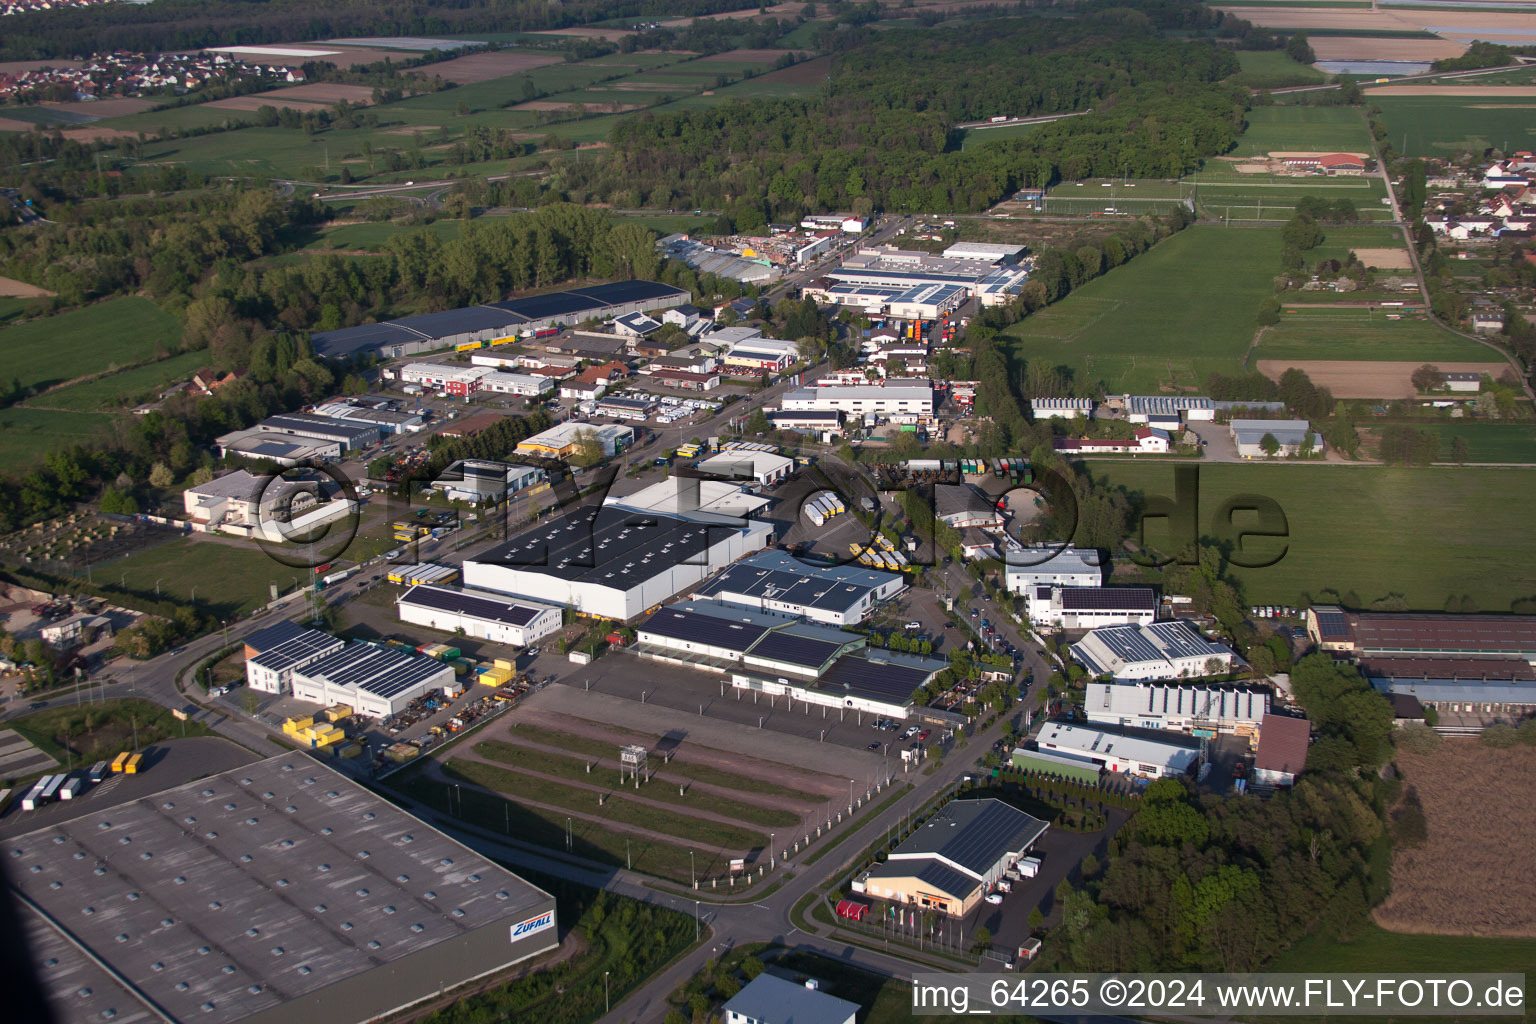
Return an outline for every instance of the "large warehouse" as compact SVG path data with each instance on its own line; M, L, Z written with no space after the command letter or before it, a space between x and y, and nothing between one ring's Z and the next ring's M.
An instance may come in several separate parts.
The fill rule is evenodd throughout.
M1230 647L1207 639L1193 626L1181 619L1150 624L1115 626L1093 630L1071 648L1071 657L1095 676L1109 676L1118 681L1173 679L1222 674L1230 670L1237 655Z
M1139 775L1150 778L1179 777L1187 774L1202 760L1199 743L1180 743L1052 721L1046 724L1035 739L1040 750L1112 772Z
M929 417L933 415L935 402L932 381L927 379L889 380L882 384L872 384L837 386L808 386L785 392L781 398L781 409L786 412L840 412L849 416L902 417Z
M285 622L247 637L245 662L248 685L254 690L275 694L291 693L292 673L343 649L344 641L327 633Z
M463 631L464 635L518 647L526 647L559 630L562 624L562 612L560 608L507 597L489 592L433 585L418 585L410 588L397 599L398 614L402 621L449 632Z
M1266 689L1238 684L1193 684L1169 682L1111 683L1089 682L1086 688L1084 710L1089 723L1145 728L1228 733L1243 736L1256 736L1270 707L1271 693Z
M972 910L998 881L1027 854L1049 827L1047 822L1035 818L995 798L951 801L915 830L887 858L856 881L867 895L960 917Z
M1096 585L1083 587L1053 585L1033 587L1026 591L1029 619L1035 626L1050 626L1066 629L1087 629L1128 624L1144 625L1154 622L1157 612L1156 592L1146 587L1101 587Z
M692 296L687 291L655 282L627 281L558 292L316 333L310 338L315 353L328 358L371 356L389 360L454 346L496 340L514 334L528 334L553 327L570 326L590 319L604 319L686 304Z
M465 586L566 606L581 614L628 621L707 579L728 564L769 544L773 528L767 523L700 512L673 514L657 511L637 512L619 505L580 507L566 516L544 522L530 532L464 561Z
M812 566L782 551L769 550L734 563L695 592L695 597L792 618L801 618L835 627L853 626L867 617L879 603L895 597L907 588L903 575L868 569L858 565Z
M1024 547L1011 546L1004 554L1006 588L1012 593L1026 593L1032 587L1044 587L1055 585L1070 587L1097 587L1102 584L1104 569L1103 561L1097 549L1057 545Z
M60 1021L196 1021L211 1024L315 1024L375 1020L559 946L554 898L316 760L286 753L150 796L110 805L5 842L10 877L35 970Z
M419 696L454 682L453 666L429 657L363 642L353 642L342 649L292 671L291 682L294 698L326 705L341 703L349 705L360 715L384 718L397 714Z
M1419 658L1516 658L1536 664L1536 615L1431 614L1373 612L1347 613L1334 606L1317 606L1307 610L1308 635L1331 650L1365 659L1401 656Z

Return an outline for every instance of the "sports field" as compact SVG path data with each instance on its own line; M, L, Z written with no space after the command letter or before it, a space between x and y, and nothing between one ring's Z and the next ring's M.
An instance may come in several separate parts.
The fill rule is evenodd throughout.
M1064 182L1050 189L1045 199L1043 212L1053 215L1070 216L1123 216L1167 213L1190 198L1195 190L1190 183L1163 179L1086 179L1080 182ZM972 132L967 135L967 142L982 141L984 133Z
M1196 175L1181 183L1196 197L1203 215L1222 220L1283 222L1292 216L1297 201L1304 197L1314 197L1331 201L1347 200L1353 203L1363 221L1390 219L1390 208L1385 202L1385 186L1377 176L1345 177L1299 176L1239 173L1228 161L1211 161Z
M1009 329L1019 358L1070 367L1084 382L1103 381L1109 393L1155 393L1165 386L1199 388L1209 372L1237 373L1256 329L1256 315L1261 299L1270 293L1280 248L1278 232L1265 229L1232 229L1198 224L1181 232Z
M1469 152L1480 156L1485 149L1496 148L1506 151L1536 147L1536 97L1478 96L1414 96L1374 95L1368 101L1380 107L1390 140L1405 156L1449 158Z
M1303 595L1315 595L1325 588L1356 592L1366 603L1399 592L1414 609L1440 611L1448 595L1465 593L1473 579L1483 611L1508 610L1512 601L1536 595L1536 535L1528 528L1529 506L1536 501L1536 469L1401 469L1359 465L1314 463L1310 464L1200 464L1199 526L1203 534L1217 532L1212 519L1226 498L1250 492L1274 498L1286 513L1289 536L1284 556L1273 567L1230 570L1248 603L1294 603ZM1093 463L1093 475L1147 495L1173 495L1174 467L1143 462ZM1279 542L1253 541L1255 553L1274 553ZM1149 541L1167 537L1158 520L1149 524Z
M180 347L181 327L176 319L145 298L128 297L112 299L53 316L7 327L4 331L7 357L6 375L17 378L26 387L43 388L79 377L150 360L176 351ZM60 353L67 353L67 359L60 360Z
M1247 115L1248 127L1239 139L1232 155L1255 156L1277 151L1350 152L1370 153L1370 137L1361 113L1349 107L1268 106L1252 108Z
M1387 312L1356 307L1296 308L1288 302L1306 302L1304 293L1288 295L1280 323L1267 330L1254 355L1259 359L1315 360L1319 359L1445 362L1485 362L1497 357L1488 348L1452 333L1427 320L1409 319L1389 320Z

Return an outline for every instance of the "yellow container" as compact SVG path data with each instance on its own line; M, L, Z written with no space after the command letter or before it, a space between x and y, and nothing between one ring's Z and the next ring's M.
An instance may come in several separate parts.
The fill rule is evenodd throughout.
M111 771L115 773L120 773L124 771L127 763L131 756L129 752L122 752L116 756L111 765Z
M338 704L326 709L323 713L325 720L332 723L338 722L344 720L353 714L353 710L351 706L344 704Z
M495 669L503 669L510 671L515 670L515 662L508 659L496 658L493 663Z
M137 774L142 763L143 755L140 753L134 753L127 761L123 770L125 774Z

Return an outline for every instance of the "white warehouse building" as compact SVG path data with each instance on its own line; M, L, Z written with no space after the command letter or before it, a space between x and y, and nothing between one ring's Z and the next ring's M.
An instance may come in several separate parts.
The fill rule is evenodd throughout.
M1231 669L1236 658L1235 651L1223 644L1208 640L1193 626L1181 619L1148 624L1115 626L1093 630L1071 647L1071 657L1095 676L1108 676L1118 681L1189 678L1225 673Z
M562 609L492 593L455 587L425 584L411 587L397 599L397 609L401 621L449 632L463 631L463 635L517 647L526 647L559 630L563 619Z
M767 523L703 512L671 514L655 510L641 512L619 505L580 508L464 562L465 586L562 605L579 613L627 621L702 582L736 559L767 546L773 531Z
M247 683L253 690L279 695L291 692L291 681L294 672L342 649L345 642L331 635L284 621L252 634L246 638L244 649Z
M891 599L907 589L901 574L873 570L858 565L812 566L783 551L769 550L734 563L695 592L693 597L790 618L800 618L830 626L843 627L854 625L866 618L878 604Z
M1190 732L1197 730L1251 736L1257 735L1265 714L1269 711L1271 696L1268 690L1254 686L1180 683L1171 681L1127 683L1089 682L1086 688L1084 710L1089 723Z
M293 697L325 705L341 703L350 705L358 714L381 718L389 717L403 710L414 700L432 690L442 688L454 681L455 673L451 665L426 656L362 642L356 642L294 671L292 675Z
M1037 737L1038 749L1110 771L1158 778L1183 776L1200 763L1201 757L1199 746L1128 735L1103 729L1085 727L1052 721L1047 723Z
M1031 587L1061 586L1077 588L1102 586L1103 566L1098 549L1081 549L1066 545L1037 545L1028 547L1012 546L1004 554L1006 588L1012 593L1028 593Z
M1042 585L1026 590L1031 624L1068 629L1086 629L1125 624L1150 624L1156 619L1157 601L1155 591L1144 587L1119 587Z
M781 410L788 412L821 411L836 411L852 416L872 415L879 416L932 416L934 409L934 391L930 379L888 380L884 385L818 386L802 387L785 393L781 400Z

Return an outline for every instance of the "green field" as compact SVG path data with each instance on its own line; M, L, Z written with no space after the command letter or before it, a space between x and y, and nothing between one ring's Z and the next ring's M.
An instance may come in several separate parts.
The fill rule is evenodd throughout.
M62 388L32 402L50 409L91 412L120 410L153 398L169 384L187 378L208 364L208 353L197 351L174 356L167 359Z
M0 410L0 461L12 468L28 467L40 462L48 451L71 444L93 444L111 426L112 418L108 415L31 409L20 405Z
M1357 308L1301 309L1292 312L1285 306L1280 324L1268 329L1253 356L1257 359L1326 359L1430 362L1489 361L1497 357L1486 347L1452 333L1427 320L1387 320L1384 311ZM1289 296L1291 301L1306 302L1305 294Z
M1318 84L1326 80L1326 76L1315 68L1296 61L1282 50L1264 51L1241 51L1236 54L1242 70L1232 80L1251 88L1274 88Z
M1197 196L1202 214L1218 219L1275 221L1289 220L1298 199L1309 196L1333 201L1344 199L1351 201L1364 220L1388 220L1391 208L1383 202L1386 195L1384 183L1376 176L1354 177L1294 176L1239 174L1224 163L1212 162L1183 184L1188 188L1198 182Z
M1412 422L1408 424L1417 429L1434 432L1441 437L1441 461L1450 461L1451 439L1460 436L1468 442L1468 462L1491 462L1536 463L1536 426L1529 423L1499 423L1483 421L1452 421L1427 423Z
M1532 117L1530 98L1489 96L1395 96L1383 94L1367 95L1365 100L1380 107L1390 140L1405 156L1451 158L1466 152L1480 155L1484 149L1497 148L1506 151L1536 146L1536 118Z
M1255 319L1261 299L1270 293L1279 255L1278 232L1261 229L1228 229L1198 224L1179 233L1009 329L1017 357L1071 367L1083 383L1102 380L1109 393L1155 393L1165 384L1200 388L1209 372L1236 373L1257 327Z
M1313 151L1370 153L1370 137L1361 114L1351 107L1269 106L1252 108L1247 115L1248 126L1231 155L1254 156L1276 151Z
M463 229L463 221L445 218L426 225L385 222L356 223L324 228L318 232L314 241L309 244L308 248L342 250L381 249L388 240L398 234L427 231L446 241L457 238Z
M1323 243L1304 254L1308 263L1313 264L1324 259L1345 259L1350 251L1369 248L1406 250L1402 231L1394 227L1384 226L1342 226L1324 225L1322 229L1324 236Z
M250 542L206 537L175 540L115 561L94 565L91 572L95 581L123 585L141 592L154 594L158 580L161 595L190 601L195 587L196 599L223 617L249 613L270 601L269 587L275 584L283 594L310 580L310 570L281 564Z
M42 388L83 376L164 356L179 349L182 328L176 319L145 298L127 297L108 300L58 315L5 327L3 339L8 356L5 373L29 387ZM69 353L66 361L60 358L61 351Z
M1288 549L1278 563L1266 568L1230 568L1248 603L1295 603L1303 595L1315 595L1327 587L1342 593L1354 590L1366 603L1399 592L1413 609L1440 611L1448 594L1462 594L1474 580L1483 611L1508 610L1511 601L1536 596L1536 535L1528 528L1529 508L1536 499L1536 469L1406 469L1314 463L1261 465L1215 464L1199 466L1199 528L1214 534L1213 517L1227 497L1256 493L1276 499L1288 519ZM1174 467L1143 462L1093 463L1093 476L1150 495L1173 495ZM1166 542L1166 531L1154 520L1148 529L1150 543ZM1277 541L1253 541L1255 553L1274 553Z

